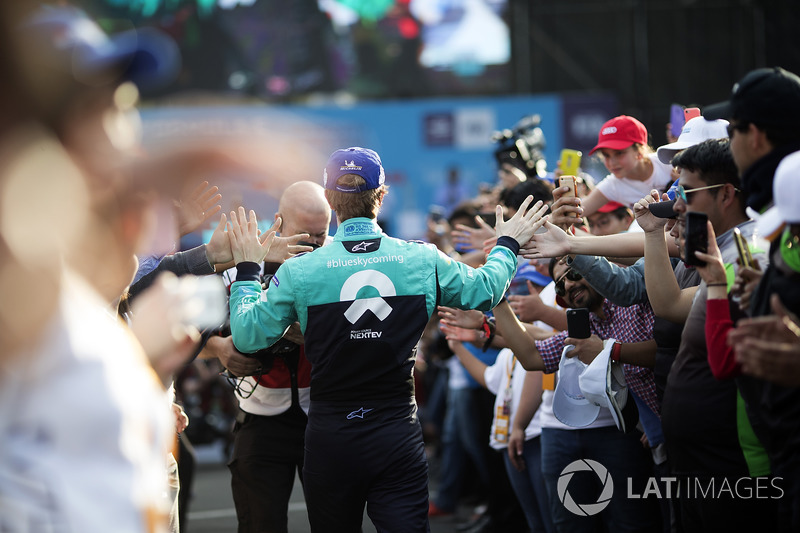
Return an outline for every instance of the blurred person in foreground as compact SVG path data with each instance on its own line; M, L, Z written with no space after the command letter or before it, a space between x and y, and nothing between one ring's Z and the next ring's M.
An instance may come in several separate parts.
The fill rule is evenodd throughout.
M740 176L747 207L761 214L773 203L773 182L776 169L781 160L791 153L800 150L800 130L797 126L800 122L800 77L779 67L755 69L749 72L734 85L729 100L703 108L703 115L710 120L717 119L728 119L730 123L728 129L731 140L731 151Z
M115 310L137 267L135 252L165 252L152 244L167 226L156 227L157 216L198 169L214 164L231 165L232 159L220 150L196 149L194 154L171 152L159 158L141 158L136 107L139 92L166 82L177 71L177 47L165 36L149 29L108 37L78 9L53 7L34 12L14 29L14 45L21 58L17 80L30 105L29 122L6 150L12 161L4 166L2 217L2 326L4 331L32 316L40 329L24 329L31 337L4 359L0 374L2 442L0 448L0 507L1 530L152 531L177 530L177 523L168 524L175 491L168 491L165 458L183 422L172 413L166 387L174 373L195 349L198 333L181 312L186 301L174 287L174 278L161 279L133 307L130 329L116 317ZM13 284L28 277L48 288L48 298L38 299L38 288L22 294ZM40 276L13 278L8 273L41 273L38 263L56 265ZM48 314L30 313L27 302L31 300L53 309ZM29 217L31 206L36 206L36 217Z
M155 188L133 182L114 165L124 158L132 134L123 117L135 98L135 83L163 81L165 73L155 71L171 60L147 45L173 54L177 49L166 36L151 34L132 41L125 37L110 39L80 12L66 7L40 10L14 30L33 72L20 83L30 83L31 93L48 95L40 101L38 118L44 126L35 145L43 149L22 154L20 166L32 165L25 157L46 157L41 173L14 190L14 199L35 194L36 186L52 176L72 185L60 200L75 210L58 220L39 203L34 228L48 220L48 231L58 233L60 227L79 227L66 241L53 243L48 261L63 265L56 282L57 308L41 333L0 368L0 507L0 528L4 531L166 531L170 508L165 461L176 428L164 382L194 348L197 333L173 315L159 321L154 329L129 329L115 316L114 307L137 268L134 253L147 238L149 210ZM4 222L1 235L18 259L46 260L35 253L36 243L19 239L25 232ZM142 304L143 315L174 308L178 303L163 282ZM13 215L14 204L3 205L3 218ZM21 176L12 174L4 180L4 186ZM21 205L27 212L36 202ZM48 129L58 137L48 137Z
M257 264L262 258L254 213L248 222L232 215L231 242L238 273L231 291L231 325L235 347L247 354L275 343L291 323L299 321L306 343L306 355L312 364L310 416L306 436L304 487L312 531L328 531L334 523L338 531L359 531L365 506L372 521L381 531L428 532L428 467L413 394L412 377L416 345L438 303L460 308L490 309L498 303L516 270L516 252L520 242L527 242L542 222L532 223L545 212L538 203L528 211L532 198L525 202L518 214L505 222L498 207L497 226L498 243L482 268L474 269L450 259L431 245L403 241L385 236L375 221L387 191L380 157L372 150L356 147L334 151L326 166L323 180L328 200L340 223L332 244L281 265L267 301L262 301Z

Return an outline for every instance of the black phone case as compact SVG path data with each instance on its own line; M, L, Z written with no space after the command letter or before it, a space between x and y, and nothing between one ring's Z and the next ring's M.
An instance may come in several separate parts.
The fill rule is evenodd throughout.
M695 266L703 266L705 262L697 258L694 254L695 251L707 252L707 242L708 238L707 229L707 217L704 213L694 212L686 213L686 224L685 229L686 233L684 262L688 265Z
M589 314L588 308L576 308L574 309L568 309L567 311L568 331L569 337L579 339L591 337Z

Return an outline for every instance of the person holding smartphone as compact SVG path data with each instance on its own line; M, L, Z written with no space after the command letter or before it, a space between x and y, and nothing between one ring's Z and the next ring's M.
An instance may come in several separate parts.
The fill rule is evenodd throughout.
M779 503L778 517L779 530L796 530L800 519L797 515L797 497L800 492L800 479L796 463L800 442L797 423L800 418L800 375L796 348L800 343L797 328L791 333L791 317L800 311L800 264L797 244L800 233L800 217L797 210L800 193L796 178L800 165L800 153L789 154L779 165L775 173L774 190L775 206L757 222L760 234L772 236L769 264L764 272L759 272L758 282L745 310L754 317L750 320L741 318L742 313L729 303L725 285L718 282L727 278L721 255L713 242L709 240L709 254L704 257L709 267L699 269L709 285L707 307L706 340L709 347L709 363L716 377L723 379L735 378L756 431L763 437L775 476L782 478L786 500ZM750 272L740 261L734 290L743 286L742 277ZM760 268L760 260L754 267Z
M567 510L557 496L559 479L565 467L578 459L590 459L605 465L616 486L630 484L634 491L645 484L652 471L649 451L642 447L638 430L628 433L619 431L609 410L602 407L595 421L584 427L543 425L541 437L542 457L542 473L550 500L550 511L556 530L567 530L650 531L659 529L660 516L655 500L625 498L624 493L614 494L608 507L595 516L578 516ZM556 292L568 308L588 308L591 337L585 340L599 343L601 348L594 351L594 356L601 351L603 340L612 338L644 352L652 351L656 343L652 339L653 313L647 302L627 307L617 306L603 297L561 258L550 261L550 273L555 282ZM498 332L525 369L530 371L543 370L547 375L558 370L565 345L581 343L563 331L543 340L535 340L527 327L518 320L509 304L503 301L494 311ZM638 365L624 364L629 391L642 399L651 411L658 413L652 370ZM575 501L597 501L598 493L591 487L574 483L568 488Z
M678 323L685 323L677 355L669 374L662 404L662 424L672 473L681 481L697 479L719 483L739 481L744 484L768 483L770 465L763 447L750 424L738 415L736 383L729 381L717 381L711 370L705 332L707 298L711 291L728 290L727 279L714 279L712 284L704 282L698 287L680 289L669 260L664 229L667 219L655 217L647 206L660 200L658 192L653 191L633 207L638 221L645 233L645 280L648 295L656 315ZM728 139L704 141L681 152L673 159L673 164L680 169L680 183L673 209L679 220L672 230L681 249L686 249L685 222L687 213L698 212L706 214L724 263L732 266L736 261L738 252L733 237L733 230L736 226L746 238L752 238L756 225L746 217L739 179ZM703 498L679 497L673 501L679 510L677 514L685 531L772 529L776 505L775 500L735 498L711 502Z

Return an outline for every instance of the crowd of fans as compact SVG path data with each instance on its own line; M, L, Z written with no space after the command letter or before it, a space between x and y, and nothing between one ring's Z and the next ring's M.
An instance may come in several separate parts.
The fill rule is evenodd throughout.
M442 310L439 324L425 339L425 365L449 375L451 389L465 373L491 392L495 404L481 411L492 448L507 450L506 473L531 531L705 531L755 529L790 531L798 528L796 451L799 439L791 421L798 375L797 272L786 261L796 237L798 190L796 154L800 141L792 126L800 108L800 78L780 68L754 70L737 83L728 101L708 108L685 124L680 137L654 151L648 144L648 133L635 118L620 115L604 124L595 147L610 173L594 190L571 197L568 189L531 176L512 188L499 186L495 200L514 211L504 200L523 188L543 199L553 196L549 221L521 251L520 268L507 297L490 315ZM459 260L473 261L473 251L492 248L488 224L463 222L463 213L481 212L489 201L479 196L453 210L451 242L432 231L430 239ZM629 406L607 403L569 406L560 397L579 404L592 393L568 384L599 361L608 362L609 378L623 366ZM460 411L459 396L449 392L442 424L437 389L449 383L438 377L427 397L423 420L439 440L443 465L459 442L450 437L449 410ZM482 501L483 520L472 521L472 531L489 522L501 530L512 530L508 498L495 483L489 493L467 493L468 501ZM563 484L573 461L592 460L606 468L615 488L611 496L597 471ZM590 311L591 337L578 339L568 332L567 309L586 308ZM431 499L430 516L450 515L456 510L449 482ZM534 492L538 485L542 499L516 481L527 470ZM486 429L458 435L486 444ZM569 499L582 504L602 504L600 508L570 508ZM700 213L701 227L686 222ZM527 370L527 380L517 382L516 373ZM574 370L570 358L579 358L583 364ZM441 472L442 482L454 476L449 470ZM555 371L563 390L551 380ZM521 296L513 286L527 288ZM449 350L438 339L445 336Z
M610 174L596 185L584 178L574 192L540 176L538 166L503 161L496 185L430 219L427 239L443 265L459 264L450 286L486 278L492 311L478 311L435 283L435 309L412 356L420 422L435 464L436 490L425 503L430 520L453 514L465 502L476 509L462 531L795 531L800 529L800 430L791 417L800 414L800 131L800 77L779 68L762 68L739 79L727 101L708 107L685 124L680 136L654 151L645 127L633 116L616 116L601 127L595 149ZM355 159L327 167L323 186L301 180L286 189L272 229L260 234L254 212L221 213L219 188L197 179L197 168L264 170L220 143L208 142L144 157L136 137L136 95L174 75L175 48L162 34L108 37L83 14L67 7L33 12L8 5L2 14L3 120L0 132L0 331L5 344L0 359L0 531L179 531L188 500L191 464L179 476L177 459L192 457L186 439L176 439L190 421L173 392L175 376L185 401L203 402L198 383L221 383L211 364L224 371L234 391L216 393L237 427L211 430L230 439L232 484L240 531L285 531L288 499L296 475L305 475L303 449L316 448L311 470L326 471L326 429L305 425L321 398L344 394L334 380L313 380L320 336L309 337L305 315L289 326L243 321L242 306L285 296L292 286L274 272L302 272L297 255L322 257L328 249L332 202L340 224L363 215L343 213L351 198L331 196L330 176L340 179L367 160L376 172L365 176L376 214L387 191L379 156L370 150L355 149ZM502 256L513 252L518 244L516 273L503 295L491 293ZM208 244L176 253L174 241L210 222L217 223ZM405 523L390 511L377 522L388 531L428 530L427 520ZM315 531L324 520L321 501L332 497L318 491L309 506ZM375 227L353 223L346 227L378 240L387 237ZM233 328L226 328L225 284L237 299L231 306ZM355 523L325 525L328 531L358 530ZM380 395L375 382L350 387ZM265 330L281 339L260 347ZM306 178L323 173L308 159ZM359 419L372 409L362 407L346 416ZM346 489L333 500L351 504Z

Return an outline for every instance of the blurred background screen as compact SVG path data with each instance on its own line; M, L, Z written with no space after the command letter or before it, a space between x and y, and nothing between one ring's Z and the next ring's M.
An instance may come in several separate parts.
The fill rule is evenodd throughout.
M152 25L167 31L179 42L185 65L180 79L167 91L220 91L274 100L293 99L311 94L330 94L340 91L359 98L396 98L452 95L503 94L511 91L511 40L508 22L508 0L137 0L85 0L78 3L97 16L108 31L119 30L120 20L138 25Z

